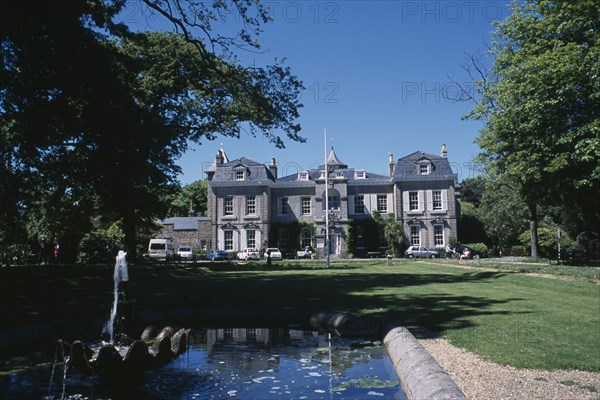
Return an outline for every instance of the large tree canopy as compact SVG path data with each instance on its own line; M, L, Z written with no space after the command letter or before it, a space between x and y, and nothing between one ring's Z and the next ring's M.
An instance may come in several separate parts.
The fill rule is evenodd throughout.
M493 178L500 178L516 186L529 208L532 222L536 223L536 210L538 205L561 201L564 207L578 210L581 229L596 227L600 224L599 202L600 184L600 3L595 0L561 1L552 0L526 0L512 3L512 16L499 24L490 51L494 58L492 75L478 82L482 95L470 116L486 121L478 141L483 151L482 158Z
M135 229L141 222L165 213L168 205L161 201L164 187L175 182L179 169L175 161L187 148L188 143L214 139L217 134L237 137L244 130L267 136L277 147L284 147L282 134L295 141L303 141L297 122L301 83L282 63L261 67L241 65L231 49L239 47L259 47L256 38L260 24L267 21L267 10L252 0L203 2L156 0L143 0L146 9L167 19L173 25L173 32L136 32L117 20L126 0L90 0L81 2L9 1L0 5L0 151L2 218L16 226L21 215L28 213L46 192L61 197L61 208L93 209L96 213L122 220L127 246L132 253L135 246ZM219 35L212 27L220 12L232 12L231 8L242 17L244 29L230 37Z

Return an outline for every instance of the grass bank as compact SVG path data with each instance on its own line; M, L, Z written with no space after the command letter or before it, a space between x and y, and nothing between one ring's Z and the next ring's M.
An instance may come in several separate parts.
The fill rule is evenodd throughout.
M394 319L414 329L416 333L447 337L451 342L496 362L523 368L600 370L600 284L583 279L566 281L501 271L461 269L443 262L406 261L395 260L391 267L384 260L333 263L331 269L325 269L322 262L280 263L268 269L264 264L217 264L137 266L130 269L131 297L136 298L136 309L166 309L185 306L250 307L279 310L283 313L290 309L347 311L355 314ZM111 300L112 269L108 267L61 266L0 269L2 282L3 326L13 326L60 318L73 318L106 312Z

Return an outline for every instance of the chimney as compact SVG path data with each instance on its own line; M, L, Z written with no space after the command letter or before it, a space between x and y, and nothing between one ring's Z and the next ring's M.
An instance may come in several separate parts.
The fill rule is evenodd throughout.
M223 165L224 162L224 158L220 149L217 153L215 160L216 161L216 165Z
M442 144L441 149L440 156L444 158L447 158L447 151L446 144Z
M395 165L393 157L393 155L390 151L389 153L388 166L388 174L390 177L393 176Z
M277 168L276 161L275 157L272 157L270 167L269 165L269 169L275 179L277 179L277 175L278 171Z
M193 206L192 200L190 200L189 204L188 217L192 217L196 216L194 211Z

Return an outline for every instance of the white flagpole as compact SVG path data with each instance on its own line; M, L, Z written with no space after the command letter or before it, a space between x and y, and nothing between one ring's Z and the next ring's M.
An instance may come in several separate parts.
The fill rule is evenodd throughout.
M324 128L324 157L325 179L325 240L326 266L328 269L330 266L330 251L329 247L330 243L329 232L329 218L328 185L328 176L327 153L327 132Z

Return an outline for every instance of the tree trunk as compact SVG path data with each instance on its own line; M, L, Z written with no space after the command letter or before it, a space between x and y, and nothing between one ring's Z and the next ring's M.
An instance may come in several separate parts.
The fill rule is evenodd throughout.
M530 218L530 225L531 247L531 259L539 259L539 253L538 230L538 221L537 208L536 204L529 204Z

